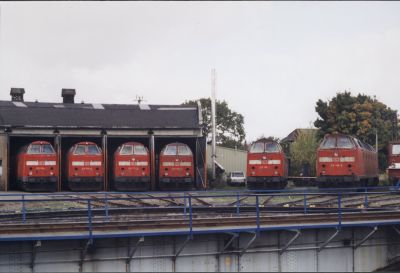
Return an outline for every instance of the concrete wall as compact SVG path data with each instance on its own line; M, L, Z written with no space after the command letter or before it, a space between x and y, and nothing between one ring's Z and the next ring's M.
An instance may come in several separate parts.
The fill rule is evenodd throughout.
M172 259L184 243L187 237L157 237L145 238L144 242L138 247L131 261L127 262L129 243L133 248L139 238L98 239L94 241L93 248L90 248L81 265L80 261L85 244L85 241L46 241L36 248L32 242L0 242L0 272L94 272L158 272L162 271L173 272L231 272L247 271L262 272L268 271L275 272L363 272L372 271L386 265L390 255L398 255L393 252L398 246L392 244L398 241L399 233L393 238L394 233L385 229L379 230L360 247L354 249L353 244L357 244L372 229L364 228L343 230L325 249L317 252L317 248L333 234L335 230L304 230L301 235L284 253L278 253L280 249L288 243L295 233L290 231L263 232L254 242L242 256L240 252L248 243L254 235L243 233L233 243L231 247L227 248L228 253L223 254L219 253L231 236L227 234L198 235L188 243L176 260ZM37 250L36 254L32 255L33 248ZM392 254L387 253L392 248Z
M225 169L226 173L234 171L242 171L246 173L247 151L228 148L217 146L216 151L216 161L222 165ZM212 150L211 145L207 145L207 164L210 169L211 167L211 160Z

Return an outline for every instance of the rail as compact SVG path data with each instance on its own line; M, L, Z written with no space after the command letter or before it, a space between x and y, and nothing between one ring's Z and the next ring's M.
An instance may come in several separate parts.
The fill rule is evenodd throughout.
M223 231L249 231L258 233L269 228L286 228L290 226L302 228L318 225L339 229L352 224L371 226L392 223L400 223L400 203L397 188L378 187L358 189L333 189L318 191L293 190L279 191L206 191L172 192L130 192L44 193L8 193L0 194L0 240L11 240L12 235L35 233L37 228L43 234L59 231L66 233L75 231L92 241L96 236L103 236L119 228L131 236L144 236L147 231L155 230L147 234L159 234L173 231L193 237L195 233L207 232L218 227Z

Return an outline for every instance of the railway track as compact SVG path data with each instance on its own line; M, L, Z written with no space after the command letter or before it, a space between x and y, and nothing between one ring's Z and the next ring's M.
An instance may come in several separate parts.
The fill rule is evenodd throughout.
M144 207L138 207L134 206L128 207L111 207L107 209L103 204L99 207L93 207L90 214L94 217L110 218L110 216L127 215L131 215L137 217L142 217L151 218L162 217L166 215L189 215L189 208L184 206ZM28 222L52 219L53 221L82 218L87 220L88 216L88 210L85 208L81 209L48 211L46 210L26 212L27 213L18 212L0 213L0 223L15 222L19 222L23 221ZM256 215L256 207L253 205L243 205L239 207L232 205L228 206L192 206L192 211L193 215L204 215L216 217L223 214L227 214L234 215L243 214ZM259 207L259 211L264 214L275 215L273 214L286 215L291 215L305 212L303 206L294 206L290 207L284 206L276 206L272 204ZM306 214L327 213L338 213L338 209L330 207L306 207ZM367 211L363 208L355 207L357 208L344 208L342 212L358 212ZM382 211L387 209L377 208L369 208L368 211ZM395 208L389 208L389 210L395 210Z
M87 215L88 202L90 198L92 211L96 215L105 214L106 209L109 213L116 213L141 214L150 215L182 212L188 205L183 198L183 193L177 194L166 194L160 195L147 193L143 194L131 194L105 193L103 194L57 195L39 199L32 195L25 199L25 213L27 219L43 219L60 216L67 217L75 215ZM194 211L208 213L236 213L238 204L240 211L255 211L255 197L258 196L260 210L272 213L291 213L304 210L304 195L296 194L282 198L282 194L248 194L237 198L233 195L205 196L193 193L186 193L186 197L191 199L191 204ZM354 195L342 195L341 204L342 208L358 210L363 209L367 200L369 210L374 208L378 209L386 207L390 209L400 207L400 199L397 194L389 193L370 194L366 199L364 194ZM308 212L334 211L338 206L338 195L320 194L309 194L305 193ZM23 208L22 201L14 200L8 202L3 202L0 211L0 221L16 219L20 219Z
M189 221L188 217L178 216L165 216L161 218L143 219L135 217L118 215L111 218L108 222L100 220L94 217L91 224L92 232L131 231L145 231L158 230L185 229L189 228ZM0 232L2 236L23 234L28 233L41 233L80 232L88 232L88 222L77 219L71 222L64 218L63 221L54 221L30 223L5 223L0 226ZM260 226L264 227L271 226L287 225L337 223L338 219L338 214L327 214L314 214L304 215L300 214L292 215L277 215L267 216L261 215L259 219ZM257 216L251 215L234 216L225 214L218 217L206 217L197 215L193 215L192 224L192 228L214 228L255 226L257 222ZM342 215L342 223L349 222L383 221L392 220L400 220L400 212L384 212L350 213Z

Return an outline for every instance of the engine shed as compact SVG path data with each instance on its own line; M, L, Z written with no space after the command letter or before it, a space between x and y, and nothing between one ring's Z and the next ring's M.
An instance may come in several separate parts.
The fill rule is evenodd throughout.
M76 143L82 141L93 141L102 148L105 169L110 170L114 153L120 144L130 141L136 141L145 145L150 152L151 162L151 190L158 190L158 155L165 144L172 142L179 142L187 144L191 149L194 156L195 172L195 188L204 189L208 187L206 175L206 140L202 133L201 106L129 104L103 104L75 103L74 98L76 91L72 89L62 89L62 102L49 103L39 102L26 102L23 97L25 92L24 88L11 88L11 101L0 101L0 191L16 190L16 157L19 149L35 140L45 140L51 143L58 154L60 165L59 175L57 185L57 192L66 190L65 182L66 178L66 156L70 148ZM103 187L104 191L113 190L111 183L112 172L108 170L103 179Z

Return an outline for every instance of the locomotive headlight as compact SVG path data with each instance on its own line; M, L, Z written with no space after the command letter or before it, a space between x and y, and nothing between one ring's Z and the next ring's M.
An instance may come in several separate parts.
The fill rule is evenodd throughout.
M168 176L168 172L165 172L164 175L167 176Z
M261 160L249 160L249 164L252 165L260 165L262 163Z
M275 171L274 174L277 175L278 175L278 171Z
M340 160L340 162L354 162L355 160L355 158L353 157L341 157Z
M188 172L186 172L186 176L189 176L191 174Z
M333 158L331 157L319 157L319 162L333 162Z
M142 172L142 176L145 176L145 172Z
M29 171L29 175L32 175L34 173L31 171Z
M96 176L99 176L99 174L100 173L96 172Z
M282 162L279 160L268 160L267 163L272 165L273 164L279 164Z
M75 176L79 175L75 172L74 175Z
M50 175L53 176L55 174L52 172L50 172Z

